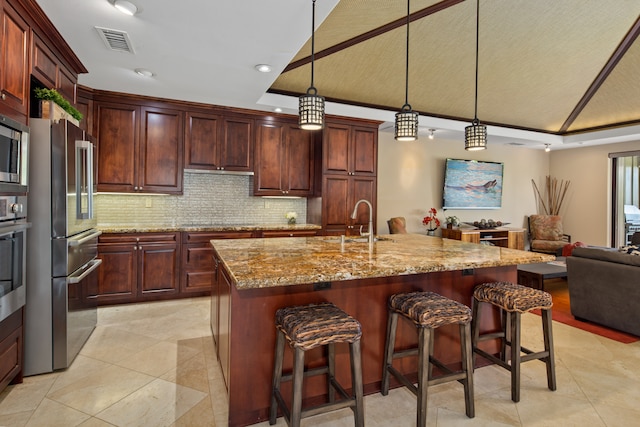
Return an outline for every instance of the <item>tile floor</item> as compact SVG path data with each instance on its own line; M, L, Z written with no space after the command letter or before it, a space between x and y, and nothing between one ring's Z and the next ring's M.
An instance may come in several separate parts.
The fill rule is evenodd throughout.
M0 426L226 426L226 399L220 370L215 358L209 325L209 298L191 299L100 308L98 313L99 325L71 367L66 371L25 378L24 384L8 387L0 396ZM458 383L430 387L428 422L430 426L552 426L622 426L637 425L640 415L640 343L623 344L554 322L558 384L558 390L552 393L547 389L544 365L536 360L523 365L521 402L516 404L510 401L508 372L493 366L478 368L475 373L476 418L470 420L465 416L462 388ZM366 426L415 426L415 396L403 389L395 389L386 397L376 394L365 397ZM353 426L352 412L345 410L304 419L302 426ZM537 348L542 342L538 315L523 315L523 344ZM278 418L277 426L286 426L284 419ZM267 427L267 421L255 426Z

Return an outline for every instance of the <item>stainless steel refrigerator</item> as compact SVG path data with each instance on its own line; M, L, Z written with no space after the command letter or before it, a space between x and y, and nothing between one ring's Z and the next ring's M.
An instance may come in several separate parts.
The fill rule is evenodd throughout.
M90 297L88 288L95 285L97 278L97 268L101 262L97 257L97 240L100 233L96 228L97 222L93 207L94 183L94 145L91 137L78 127L64 119L56 123L43 119L30 119L31 141L29 180L29 205L28 219L32 224L32 228L28 234L26 303L25 312L24 375L32 375L67 368L80 350L94 329L97 321L97 310L95 300Z

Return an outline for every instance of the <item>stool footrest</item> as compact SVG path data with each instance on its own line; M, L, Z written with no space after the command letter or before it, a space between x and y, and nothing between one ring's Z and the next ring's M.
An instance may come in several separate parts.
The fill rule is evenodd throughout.
M347 400L341 400L334 402L330 402L312 407L302 410L301 414L301 418L304 418L316 415L330 411L341 409L349 407L355 407L356 403L355 398L351 398Z
M392 366L387 366L388 371L401 383L410 390L413 394L417 396L418 390L416 386L412 383L401 373L395 368Z
M328 371L328 366L323 366L321 367L305 370L303 374L304 377L308 377L317 375L326 374L330 371ZM281 380L282 381L291 381L293 376L293 373L290 373L282 375Z
M500 366L509 370L511 369L511 365L499 358L493 355L488 353L481 349L477 348L476 347L473 351L483 357L487 359Z
M414 356L418 355L418 348L411 348L413 349L408 349L399 351L395 351L393 354L393 359L398 359L410 356Z
M534 353L533 352L521 357L521 362L525 362L533 360L540 360L545 359L549 357L549 351L543 351Z
M505 336L504 332L496 332L492 333L487 333L483 334L478 337L478 342L481 342L498 338L502 338Z

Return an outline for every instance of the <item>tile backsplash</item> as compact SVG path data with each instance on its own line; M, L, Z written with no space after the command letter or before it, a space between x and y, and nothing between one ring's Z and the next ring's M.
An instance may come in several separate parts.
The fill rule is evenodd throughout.
M297 212L299 224L306 222L306 198L265 198L252 196L253 176L241 175L184 172L184 191L183 195L110 194L101 192L96 198L96 208L99 226L129 225L134 226L154 226L209 225L286 224L286 212Z

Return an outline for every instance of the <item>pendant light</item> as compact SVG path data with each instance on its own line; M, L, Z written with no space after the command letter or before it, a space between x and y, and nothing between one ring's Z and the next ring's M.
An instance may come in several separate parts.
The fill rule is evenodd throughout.
M465 128L465 150L472 151L483 150L486 148L487 138L487 129L485 125L480 124L477 115L478 91L478 61L479 39L479 0L477 0L476 17L476 51L475 80L475 103L474 118L471 125Z
M407 11L406 34L406 62L405 85L405 102L401 109L401 111L395 114L395 139L398 141L413 141L417 140L418 132L418 113L413 111L408 101L408 89L409 67L409 34L410 12L410 0L407 0Z
M312 0L312 27L311 50L311 83L305 94L299 97L299 125L301 129L308 130L318 130L324 128L324 110L325 102L324 97L317 95L317 91L314 85L314 58L315 8L316 0Z

